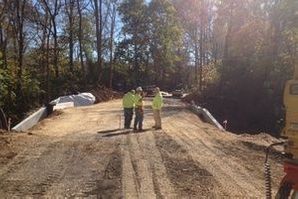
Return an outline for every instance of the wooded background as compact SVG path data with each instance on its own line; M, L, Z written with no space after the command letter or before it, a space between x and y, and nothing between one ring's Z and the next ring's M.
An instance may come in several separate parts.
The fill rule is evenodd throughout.
M292 0L141 0L0 0L0 105L14 122L19 120L32 108L46 103L58 96L86 90L98 84L115 89L127 89L134 86L158 85L165 90L173 90L177 88L183 88L193 93L193 98L200 104L210 109L220 121L227 119L229 129L238 132L257 132L261 131L278 132L277 120L282 118L282 94L285 81L291 78L297 55L298 31L298 0Z

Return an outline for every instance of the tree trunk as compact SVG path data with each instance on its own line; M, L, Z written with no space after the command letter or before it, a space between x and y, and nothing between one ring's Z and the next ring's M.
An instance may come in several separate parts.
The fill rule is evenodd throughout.
M7 40L5 36L4 27L3 29L2 25L0 21L0 50L2 54L3 63L4 69L7 69Z
M102 72L103 68L102 61L102 36L103 28L102 13L102 0L99 0L99 26L100 24L99 29L99 34L100 32L99 39L99 79L97 80L101 81Z
M139 71L138 66L137 53L138 55L137 45L135 41L134 48L134 82L135 86L138 85L138 69Z
M16 7L17 25L17 38L18 50L17 48L18 56L17 54L18 66L17 75L18 79L17 84L17 89L22 98L23 96L22 87L22 83L23 65L23 59L24 41L24 35L23 31L24 25L24 12L26 1L26 0L21 1L21 2L18 0L16 0Z
M203 29L201 26L200 35L200 62L199 60L200 65L199 80L199 91L202 91L202 81L203 83L202 79L203 65L203 58L204 54L203 47Z
M84 88L86 85L86 73L84 63L83 56L83 52L82 35L83 35L82 28L82 12L80 2L80 0L77 0L77 6L79 18L79 28L78 33L79 49L79 53L81 69L83 74Z
M58 45L57 30L56 22L55 17L52 17L53 29L54 46L54 50L53 48L54 54L54 58L53 63L55 71L55 75L58 79L59 75L59 71L58 60L59 62L58 57L59 56L58 49Z
M102 54L101 50L102 44L102 0L99 0L99 6L98 4L98 0L94 0L95 10L96 27L96 31L97 47L97 55L98 71L98 75L97 80L98 82L101 80L102 66L102 60L101 58Z
M46 45L46 53L45 57L46 63L46 89L47 93L46 96L46 103L50 103L49 102L51 98L50 80L50 75L49 58L50 42L50 31L47 36ZM50 28L51 30L51 26L50 24Z
M74 65L73 60L74 45L73 32L74 17L73 13L74 5L74 0L69 0L69 8L70 9L66 8L68 16L69 22L69 66L70 72L73 72ZM67 7L67 0L65 0L65 4Z
M47 40L49 32L48 31L48 24L49 16L47 11L45 11L45 17L44 22L42 19L40 23L42 24L42 36L40 48L41 50L41 54L42 56L40 58L39 63L42 68L41 70L44 82L43 80L41 83L42 88L46 90L47 92L44 94L42 94L42 99L41 97L40 101L42 104L46 104L48 102L47 93L48 92L47 87L47 65L46 54L48 49L47 48Z
M113 49L114 33L115 24L116 14L116 5L113 5L113 8L111 20L111 24L110 39L110 69L109 84L109 88L112 88L113 82Z
M4 25L6 20L5 21L6 16L5 16L7 8L9 5L10 4L6 1L3 1L2 4L2 8L0 14L0 50L2 54L3 66L4 69L7 69L7 30Z
M48 2L45 0L43 0L43 2L46 7L46 9L50 16L51 24L53 28L53 31L51 27L50 30L51 30L54 40L53 57L53 63L55 72L55 76L58 77L59 77L59 65L58 67L59 58L58 43L57 32L56 17L58 14L59 9L58 6L58 0L55 0L54 3L54 7L52 12L51 9L49 6Z
M199 55L198 57L199 50L198 49L197 38L195 41L195 84L198 84L198 66L199 64L198 65L199 59Z

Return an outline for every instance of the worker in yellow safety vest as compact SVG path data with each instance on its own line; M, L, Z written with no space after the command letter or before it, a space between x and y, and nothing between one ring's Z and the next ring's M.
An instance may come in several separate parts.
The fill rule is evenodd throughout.
M160 90L157 86L154 91L155 97L153 99L152 106L153 112L155 123L156 124L152 127L155 128L157 130L162 128L161 123L161 109L163 105L163 98L160 92Z
M143 131L143 120L144 116L143 103L143 91L141 87L139 87L136 89L135 102L135 114L134 127L134 131Z
M135 92L134 90L130 90L124 95L122 103L123 104L124 112L124 128L127 129L132 128L130 127L133 116L133 110L135 106Z

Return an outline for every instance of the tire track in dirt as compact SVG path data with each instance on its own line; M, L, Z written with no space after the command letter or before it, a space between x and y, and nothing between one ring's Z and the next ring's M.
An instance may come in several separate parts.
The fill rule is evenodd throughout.
M227 152L222 145L218 147L216 140L220 137L224 137L227 144L229 139L226 139L227 136L222 134L221 132L212 132L212 134L198 126L194 123L189 123L187 131L180 131L184 136L195 143L195 142L199 142L207 148L214 154L218 157L225 157L229 159L225 164L231 169L238 172L234 172L232 177L236 179L240 183L243 188L245 187L248 192L257 194L260 198L264 192L263 187L259 187L255 186L252 182L258 181L257 185L258 184L262 184L263 180L261 182L259 176L253 176L251 172L243 164L239 164L240 161L244 163L245 157L240 159L237 155L239 152L234 155L232 151ZM181 127L186 122L182 122L182 116L180 119L174 124ZM246 159L249 155L249 152L246 157Z
M162 155L162 157L167 169L168 175L175 188L179 197L186 198L215 198L219 196L228 196L225 192L219 189L220 185L211 173L205 169L203 165L193 159L187 148L184 147L184 144L180 145L175 139L168 135L163 132L157 133L155 135L157 141L157 145Z
M129 147L128 136L124 137L123 138L121 148L121 152L123 160L122 161L122 194L124 198L137 198L139 194L138 195L137 186L137 181L135 172L136 172L133 167L132 162L130 151Z
M131 133L125 137L124 144L127 146L123 148L124 152L123 176L123 192L124 198L138 197L139 198L156 198L156 195L154 187L153 179L153 175L148 165L149 165L146 156L143 152L137 139L139 135L135 133Z
M110 139L99 139L93 136L89 137L85 135L80 138L76 136L76 140L72 141L73 145L72 148L75 154L72 159L70 159L64 163L67 168L61 181L57 182L47 191L46 196L49 197L57 196L72 197L104 198L120 198L121 194L121 161L120 140L115 138Z
M107 159L107 164L103 170L98 171L94 171L93 175L89 176L87 181L81 183L81 188L80 193L81 191L82 195L77 194L76 197L80 196L81 197L93 197L91 196L98 198L121 198L122 193L121 190L121 182L122 168L121 170L122 164L120 148L119 146ZM91 173L93 172L89 172L87 173Z
M199 128L198 128L194 122L188 124L187 129L183 129L186 123L184 119L185 117L180 117L175 123L171 123L171 127L170 132L174 132L170 135L181 144L189 147L190 153L195 160L200 162L204 167L212 173L221 184L225 190L229 192L231 196L238 197L242 197L246 196L252 197L261 196L260 191L250 182L254 182L254 178L247 174L244 168L238 164L240 162L235 162L230 159L227 161L220 157L225 157L225 154L215 148L214 147L209 140L213 140L215 137L210 136L203 131Z
M220 140L216 140L216 148L221 151L225 154L225 158L231 160L235 162L241 162L241 166L246 170L245 174L250 176L250 180L246 181L255 187L259 191L255 194L262 198L265 194L264 166L265 155L265 151L266 145L256 146L251 147L238 140L234 140L229 143ZM282 171L283 165L282 166L283 160L282 154L278 152L276 154L269 156L269 160L270 164L275 166L271 166L272 193L276 193L278 189L280 182L284 175Z
M13 196L17 195L22 196L42 196L46 191L55 181L59 181L63 176L65 171L65 168L62 154L70 152L66 148L61 150L60 143L56 141L55 142L47 145L43 150L39 150L38 153L30 153L29 154L30 150L26 151L26 153L21 155L21 162L19 158L11 164L13 165L17 164L19 166L11 167L11 170L2 176L1 177L0 190L6 192L2 195ZM59 149L61 155L57 154L53 158L51 151ZM52 160L50 164L52 165L48 164L48 160Z
M36 145L38 148L29 148L23 153L18 156L8 167L0 178L0 195L7 198L14 197L44 197L49 198L58 197L69 197L120 198L121 194L121 156L119 143L120 139L100 139L100 141L94 136L75 134L76 135L63 137L56 139L44 141Z
M176 198L176 194L172 184L169 179L167 173L167 169L164 163L161 155L157 147L155 142L155 138L152 131L148 131L141 133L134 133L132 132L128 135L123 137L122 152L123 156L122 179L123 198Z
M230 170L225 171L226 169L224 165L225 162L224 162L222 158L216 157L202 145L197 144L197 145L193 144L191 140L186 139L182 136L175 134L171 134L172 139L174 139L180 145L184 146L189 153L193 160L197 162L210 173L213 175L215 180L219 182L220 186L216 187L213 191L218 193L217 197L221 196L223 192L227 192L229 196L238 197L245 195L245 193L235 180L232 179L229 174ZM223 162L220 164L218 164L216 158L221 160ZM207 186L209 185L204 185Z
M269 136L271 138L265 137L265 138L257 136L251 135L247 136L251 139L250 142L246 141L241 137L235 135L229 132L225 132L219 131L215 127L197 120L196 124L193 122L196 116L185 117L182 112L177 116L179 119L179 121L184 120L188 121L190 123L189 127L192 129L198 128L202 130L200 133L193 133L200 138L195 139L200 141L205 135L208 142L217 153L221 153L223 157L235 163L242 168L234 170L242 171L244 176L248 177L253 183L248 182L258 190L258 195L263 196L265 192L264 173L264 165L265 153L267 146L274 142L278 142L278 140ZM280 168L282 168L283 158L281 152L273 151L269 157L271 164L275 164L276 166L271 168L272 174L272 191L276 192L279 186L280 180L283 176ZM268 139L270 140L268 143Z
M167 172L166 166L164 164L162 157L158 148L157 147L155 137L152 131L150 131L141 134L137 136L140 145L142 146L143 152L146 156L146 158L148 161L148 166L149 166L152 173L155 192L158 198L177 198L174 188L168 177ZM160 131L156 131L158 132L153 132L156 134L160 133Z
M13 161L11 161L7 164L2 167L0 171L0 179L4 178L4 177L18 169L23 165L21 164L29 161L32 159L38 159L47 149L47 147L43 147L43 146L47 146L50 144L46 141L41 141L37 144L35 143L31 143L32 146L28 146L25 148L18 154L13 158ZM0 183L2 181L1 179Z

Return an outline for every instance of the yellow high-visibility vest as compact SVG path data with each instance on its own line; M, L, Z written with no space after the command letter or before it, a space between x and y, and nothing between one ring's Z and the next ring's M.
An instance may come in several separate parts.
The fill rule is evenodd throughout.
M161 109L163 105L163 98L160 92L158 92L153 99L152 106L153 109L157 110L161 110Z
M135 106L138 107L142 107L143 105L143 98L140 94L136 94L135 97Z
M124 95L122 103L124 108L134 108L135 104L135 95L133 93L129 92Z

